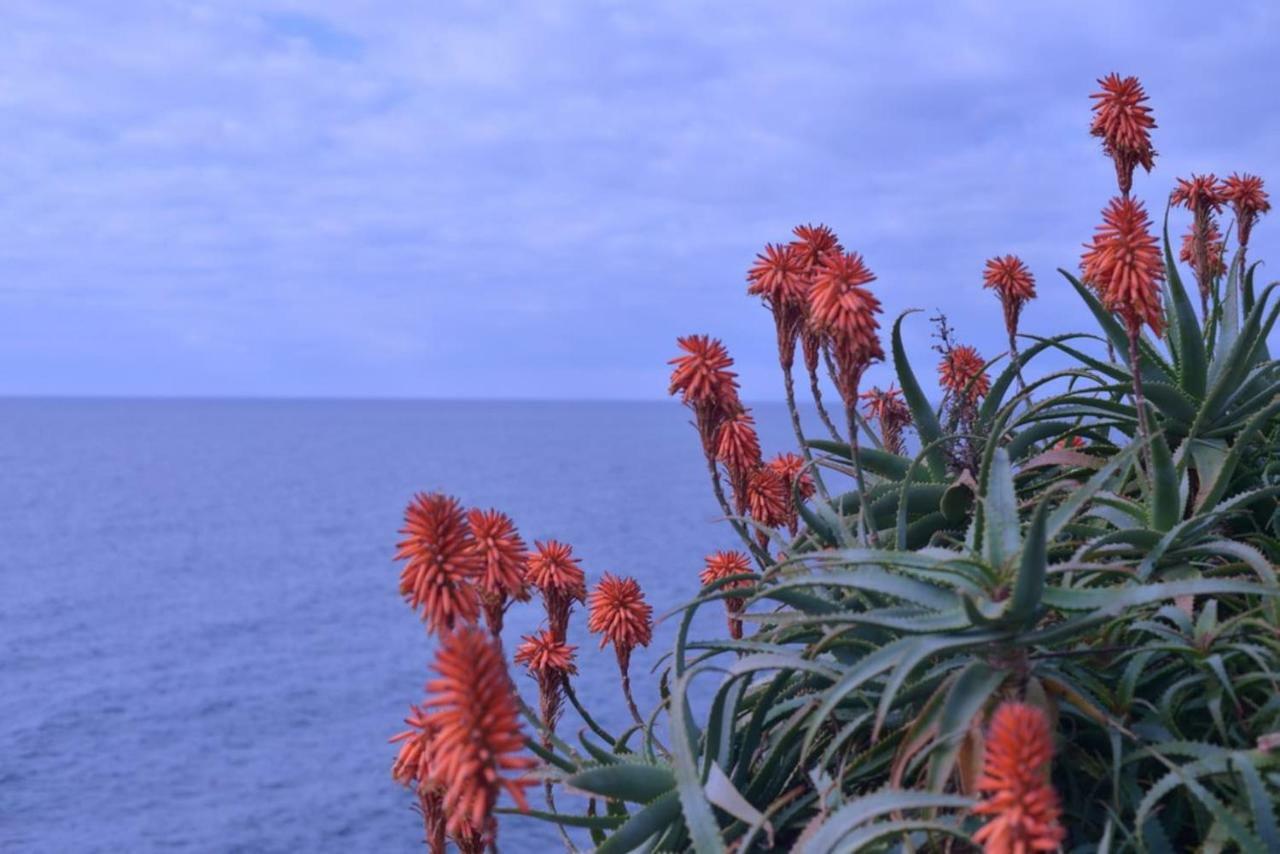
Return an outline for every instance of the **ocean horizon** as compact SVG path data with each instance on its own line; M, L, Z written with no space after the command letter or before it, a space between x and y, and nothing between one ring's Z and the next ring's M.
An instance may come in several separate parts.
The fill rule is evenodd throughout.
M671 401L448 401L389 399L187 398L2 398L0 407L0 740L0 849L29 851L214 850L412 851L421 849L421 828L410 794L390 779L394 735L412 703L421 702L434 647L417 616L399 599L393 554L404 507L416 491L448 491L468 506L495 507L511 514L528 543L549 537L570 542L593 584L605 571L636 576L659 616L695 596L703 555L736 543L710 493L696 437L684 408ZM585 613L577 611L570 634L579 656L578 694L607 727L626 726L613 655L585 633ZM637 652L632 668L641 707L656 704L656 681L645 674L672 645L671 621L659 624L651 647ZM503 820L502 851L559 846L556 829L528 818ZM754 407L766 455L795 447L782 404ZM508 652L542 620L538 606L513 607L503 637ZM721 611L704 609L694 632L723 632ZM569 713L559 729L571 741L581 724ZM526 699L535 697L532 679L512 670Z

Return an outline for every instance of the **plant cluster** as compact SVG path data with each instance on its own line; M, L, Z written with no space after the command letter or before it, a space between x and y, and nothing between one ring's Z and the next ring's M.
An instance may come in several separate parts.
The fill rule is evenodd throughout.
M1154 169L1153 116L1139 81L1112 74L1099 81L1091 128L1116 170L1118 190L1075 270L1059 272L1092 313L1096 330L1048 337L1020 333L1018 320L1038 289L1030 268L1013 254L989 259L980 282L1000 299L1009 352L986 360L939 318L939 407L926 397L902 342L903 313L887 331L896 385L863 390L865 369L885 357L873 271L826 226L799 225L790 241L765 246L746 279L771 314L796 451L765 460L725 346L705 334L680 338L669 390L690 409L713 493L742 548L708 555L696 597L675 613L676 645L660 665L658 707L643 712L630 696L629 653L652 639L652 615L636 582L606 575L591 594L568 545L540 541L532 555L503 514L463 510L445 495L418 496L406 514L401 592L442 641L425 703L412 709L392 773L417 793L432 851L495 847L499 793L536 818L589 834L598 852L643 851L1280 851L1280 454L1280 366L1265 344L1280 312L1275 283L1258 291L1246 257L1251 230L1270 206L1260 178L1245 174L1180 178L1169 202L1192 216L1179 252L1132 194L1135 169ZM575 605L589 603L589 629L613 646L634 724L619 733L602 728L573 694L574 652L564 633ZM538 682L540 710L520 707L499 639L503 610L537 592L546 611L546 629L522 642L514 657ZM827 436L810 437L803 427L793 376L801 369ZM728 637L691 638L696 611L723 607ZM708 708L696 713L690 686L701 678L717 680ZM559 732L566 701L583 723L575 738ZM1031 365L1051 353L1069 366L1033 377ZM547 809L531 808L525 789L542 783ZM1219 218L1229 212L1236 228L1230 254ZM583 810L557 809L555 793L572 793ZM1193 274L1198 307L1179 274L1178 260Z

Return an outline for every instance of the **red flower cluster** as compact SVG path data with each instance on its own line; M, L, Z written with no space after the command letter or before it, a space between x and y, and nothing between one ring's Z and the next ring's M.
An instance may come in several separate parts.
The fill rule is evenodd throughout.
M1144 105L1148 98L1136 77L1122 77L1113 73L1098 81L1101 91L1090 96L1097 102L1093 105L1094 115L1090 133L1101 138L1105 153L1112 158L1115 164L1119 188L1123 196L1127 197L1132 187L1132 175L1135 167L1141 165L1148 173L1152 169L1156 153L1151 144L1150 131L1156 127L1150 108Z
M1236 217L1238 242L1242 249L1248 245L1251 229L1259 216L1269 211L1271 207L1268 194L1264 191L1262 178L1253 175L1233 173L1224 183L1221 194L1224 201L1231 204Z
M608 643L613 645L621 667L625 671L632 650L637 646L648 646L652 638L652 607L646 603L643 592L634 578L619 577L606 573L590 595L589 608L588 631L601 635L601 649Z
M790 499L794 495L804 502L815 493L815 484L807 469L804 458L797 454L788 452L779 454L767 463L766 467L776 474L785 486L786 499L783 522L794 536L798 528L798 513L795 503Z
M478 628L466 627L445 635L434 665L439 677L427 684L426 720L432 731L430 780L443 789L443 803L449 833L457 836L474 827L492 837L495 831L491 817L500 791L507 791L522 809L528 809L523 790L533 784L525 774L537 764L525 754L519 705L498 640Z
M1087 245L1081 261L1085 280L1097 290L1105 308L1120 315L1132 331L1146 323L1157 336L1162 333L1164 322L1160 285L1165 276L1159 244L1151 232L1151 223L1142 204L1128 198L1114 198L1103 212L1103 224L1097 228L1093 241Z
M514 656L515 662L525 666L537 682L539 690L540 713L543 724L553 731L559 719L569 677L577 673L575 661L575 648L548 628L535 634L524 637Z
M750 561L747 555L737 551L717 551L705 559L705 567L699 576L701 584L705 587L728 578L753 574ZM732 638L739 640L742 636L742 623L736 616L745 608L745 599L741 597L729 597L724 600L728 618L729 631ZM730 589L735 588L749 587L754 583L747 578L729 582L725 587Z
M949 349L944 355L938 367L940 385L947 391L969 404L973 404L990 391L990 381L985 371L985 362L976 349L968 345L959 345Z
M887 390L874 387L860 396L865 402L865 411L868 417L880 424L881 438L885 450L899 455L905 452L905 428L912 423L911 411L903 399L899 389L891 385Z
M475 584L485 570L484 559L479 551L466 515L455 498L438 493L416 495L405 512L405 526L400 532L406 537L397 546L396 559L407 560L400 577L400 592L415 610L420 609L430 632L449 631L457 622L473 622L478 615L479 601Z
M543 596L551 630L562 639L566 636L569 617L574 602L586 602L585 574L574 556L570 545L554 540L544 542L535 541L536 552L529 559L527 577Z
M1006 702L999 707L993 716L987 737L984 770L978 785L986 797L973 812L993 817L974 835L974 841L983 844L986 854L1027 854L1038 851L1058 851L1065 838L1065 831L1060 824L1061 811L1057 794L1048 779L1048 769L1053 753L1052 738L1046 716L1038 708L1020 703Z
M468 520L473 536L475 549L483 561L483 570L479 579L480 597L490 631L496 635L501 633L504 613L510 601L527 601L529 597L525 575L529 555L524 542L509 516L496 510L471 509L468 513Z
M1226 269L1225 252L1225 244L1216 221L1210 220L1202 235L1194 223L1183 237L1178 260L1188 264L1197 275L1199 281L1211 281L1225 274ZM1201 245L1203 245L1206 275L1202 276L1200 263Z
M1036 296L1034 279L1028 267L1018 256L1010 254L1002 257L995 257L986 261L983 277L984 287L996 291L1003 308L1007 332L1011 336L1016 335L1018 320L1023 306Z
M800 247L795 244L779 245L767 244L763 253L757 256L757 262L748 273L748 293L760 296L773 314L775 321L780 362L785 371L789 371L794 361L796 340L803 326L806 313L809 282L808 264Z
M818 269L810 295L810 324L829 343L838 369L837 377L842 395L850 407L857 398L857 388L863 373L870 364L883 359L884 354L878 336L879 323L876 317L882 310L881 303L865 286L876 279L858 253L828 253Z

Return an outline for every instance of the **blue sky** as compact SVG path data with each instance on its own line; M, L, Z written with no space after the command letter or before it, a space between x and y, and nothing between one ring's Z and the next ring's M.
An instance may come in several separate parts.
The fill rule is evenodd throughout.
M1253 171L1280 185L1280 76L1275 59L1280 13L1267 1L1208 8L1202 3L693 3L196 2L5 0L0 22L0 393L57 394L660 398L675 335L701 330L723 337L739 361L747 398L778 397L770 319L744 292L743 274L759 247L803 221L827 222L870 263L889 315L907 307L945 308L963 339L998 353L1003 335L995 300L979 286L984 258L1016 251L1033 266L1042 296L1024 315L1027 330L1051 333L1085 317L1054 268L1073 265L1114 185L1113 171L1087 133L1093 79L1112 70L1141 77L1156 112L1157 171L1136 178L1136 191L1159 209L1175 177L1190 171ZM1254 259L1280 249L1280 214L1256 227ZM908 320L916 360L929 363L926 320Z

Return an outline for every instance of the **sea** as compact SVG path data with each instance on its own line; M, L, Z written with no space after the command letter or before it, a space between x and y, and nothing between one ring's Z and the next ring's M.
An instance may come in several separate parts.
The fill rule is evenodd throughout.
M592 583L607 571L636 577L659 615L695 597L703 556L736 543L714 500L688 412L673 402L453 402L449 401L0 399L0 850L7 852L226 851L394 852L422 850L422 827L410 794L391 779L390 769L409 704L422 701L434 648L419 619L398 596L394 549L405 506L416 491L445 491L470 506L499 508L513 517L527 541L554 537L572 544ZM605 726L621 729L629 719L618 689L615 656L587 635L581 609L570 632L579 654L578 694ZM557 830L528 817L503 817L497 842L501 852L563 849ZM640 706L657 704L656 680L648 673L673 643L675 621L666 620L631 665ZM779 403L754 406L766 454L795 448L785 410ZM504 642L508 652L542 620L532 603L509 612ZM723 635L723 614L708 608L695 623L695 633ZM527 700L537 696L531 678L512 671ZM569 714L559 730L572 741L582 724Z

